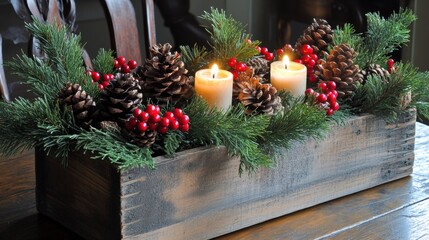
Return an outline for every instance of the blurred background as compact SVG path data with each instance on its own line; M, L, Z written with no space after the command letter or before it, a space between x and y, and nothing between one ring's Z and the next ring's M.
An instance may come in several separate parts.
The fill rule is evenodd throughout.
M412 27L412 37L409 45L394 55L395 60L410 61L421 70L429 70L429 65L426 55L429 51L429 33L426 29L425 24L429 24L429 1L419 0L303 0L296 1L284 0L190 0L190 13L195 16L199 16L205 11L209 11L211 6L216 8L223 9L229 14L246 25L248 32L252 34L252 38L262 41L261 46L265 46L272 50L276 49L287 43L294 44L296 39L308 25L314 17L327 19L332 26L341 25L347 22L354 24L358 31L365 31L365 12L379 12L384 16L389 16L393 11L397 11L401 7L408 7L414 10L418 19ZM99 0L76 0L78 29L82 35L82 39L90 56L95 56L99 48L110 49L110 43L107 22ZM0 0L0 33L3 38L3 55L4 61L8 61L22 50L27 51L28 35L25 31L22 21L18 18L8 0ZM163 16L156 6L155 20L157 43L174 43L175 38L169 28L165 24L165 11ZM136 10L138 23L143 23L142 8L142 1L132 0ZM19 95L26 95L25 90L16 87L10 91L13 98ZM144 45L143 24L139 24L139 30L142 50ZM6 75L9 85L13 85L14 77L6 70ZM171 1L165 1L166 5Z

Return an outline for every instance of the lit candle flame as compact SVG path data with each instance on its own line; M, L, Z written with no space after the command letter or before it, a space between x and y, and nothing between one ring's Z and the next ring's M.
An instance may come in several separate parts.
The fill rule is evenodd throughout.
M283 58L283 63L285 67L285 69L288 69L289 65L289 59L287 55L286 54Z
M218 72L219 70L217 64L213 64L212 68L211 69L211 74L213 79L217 78Z

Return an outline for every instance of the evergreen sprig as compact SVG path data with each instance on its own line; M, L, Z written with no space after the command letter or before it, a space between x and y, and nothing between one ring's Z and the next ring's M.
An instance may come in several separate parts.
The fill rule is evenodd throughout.
M181 52L188 69L191 73L195 73L197 69L204 67L211 62L215 62L222 68L226 69L228 60L233 56L237 61L246 62L259 53L255 48L261 43L258 41L247 41L251 39L251 35L246 33L244 25L236 20L231 16L226 15L225 11L212 8L210 12L204 12L201 18L209 22L210 26L206 26L206 30L210 33L211 38L209 42L212 51L209 51L204 47L195 46L192 48L188 46L181 46Z
M106 51L105 49L100 49L95 57L92 62L93 68L93 70L98 72L102 74L105 73L111 73L113 68L114 62L113 51L111 50Z
M204 46L200 47L199 46L195 44L192 48L189 46L180 46L181 53L182 59L185 64L188 71L189 75L194 75L197 70L209 64L209 53L205 47Z
M259 140L261 145L270 155L274 154L278 154L282 152L283 148L287 149L291 147L293 142L302 142L309 138L322 139L325 135L329 128L329 122L324 111L321 111L314 106L311 106L301 101L295 101L289 105L289 109L280 114L275 115L271 118L270 123L265 132Z
M269 118L264 115L248 117L244 114L244 109L240 107L233 108L226 112L222 112L214 108L210 108L201 98L195 97L187 107L183 110L189 115L192 124L188 134L188 139L192 140L194 145L226 145L229 155L235 155L240 156L240 163L239 172L240 174L245 170L252 172L262 166L268 166L272 163L270 157L262 152L257 142L258 137L263 134L269 123Z

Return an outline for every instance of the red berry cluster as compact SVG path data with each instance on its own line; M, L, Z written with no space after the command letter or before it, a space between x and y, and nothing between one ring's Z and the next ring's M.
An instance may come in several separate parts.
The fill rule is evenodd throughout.
M305 95L309 98L312 103L317 104L322 108L326 110L326 114L329 116L333 115L335 111L337 111L340 107L340 106L337 101L338 93L335 89L336 89L336 83L333 81L328 81L327 83L323 82L320 82L316 91L311 88L309 88L305 91Z
M264 47L260 48L257 48L257 49L260 53L260 54L264 55L264 56L267 61L272 61L274 58L274 53L269 51L268 48Z
M123 73L130 73L133 69L137 68L137 62L134 60L130 60L127 62L126 58L122 56L120 56L114 59L114 68L119 71Z
M109 85L110 81L114 79L114 75L110 73L99 75L101 74L95 71L88 70L87 73L87 74L91 76L93 84L94 83L98 83L98 87L99 89L103 89Z
M315 83L317 82L317 78L314 73L313 69L316 64L318 57L317 55L313 53L313 48L308 44L303 44L300 50L301 54L301 59L296 59L293 61L303 64L307 67L307 78L311 83Z
M129 120L125 122L125 128L129 131L136 131L142 133L148 131L156 131L161 134L165 134L170 130L176 130L178 129L183 132L187 132L189 130L189 126L190 120L188 116L184 114L182 110L176 107L173 111L166 111L161 118L159 106L148 104L144 110L137 108L133 110L133 116Z
M236 58L232 57L228 60L228 66L232 68L232 72L234 80L235 79L237 78L239 73L242 72L246 71L247 67L247 65L246 64L241 62L237 62Z
M387 69L389 73L392 73L392 71L395 71L395 65L394 67L395 62L394 59L390 58L389 60L388 58L387 65Z

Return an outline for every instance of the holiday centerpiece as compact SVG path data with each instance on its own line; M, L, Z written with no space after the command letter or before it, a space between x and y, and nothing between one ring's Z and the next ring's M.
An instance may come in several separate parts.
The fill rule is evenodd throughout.
M213 9L201 16L212 25L207 28L211 36L210 49L198 46L182 46L180 55L168 43L151 46L151 57L141 64L122 56L113 57L113 52L101 50L94 59L92 69L82 66L80 38L69 33L66 27L49 26L35 20L26 27L39 40L46 57L42 59L19 56L7 66L28 83L37 97L33 100L19 98L12 102L0 104L0 152L9 156L20 150L37 147L37 204L40 211L87 238L122 238L177 239L210 238L408 175L412 172L415 116L429 116L427 72L422 73L409 64L393 61L389 54L409 40L408 26L416 19L410 10L402 10L385 19L374 13L367 14L368 30L364 35L357 34L349 24L333 30L327 21L320 19L314 21L293 46L288 44L273 53L245 33L243 25L221 11ZM241 176L244 170L250 174Z

